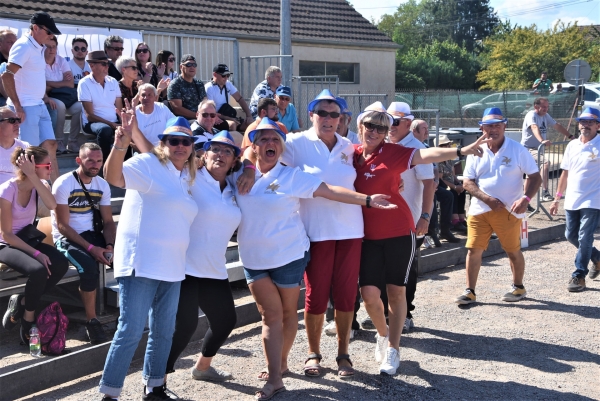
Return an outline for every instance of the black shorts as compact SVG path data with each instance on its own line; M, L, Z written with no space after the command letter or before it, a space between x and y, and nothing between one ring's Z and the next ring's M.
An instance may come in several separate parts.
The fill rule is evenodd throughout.
M400 286L406 286L408 280L410 268L415 255L416 247L416 240L413 232L409 235L378 240L363 240L362 247L361 262L359 280L360 287L371 285L383 289L386 284L390 284Z

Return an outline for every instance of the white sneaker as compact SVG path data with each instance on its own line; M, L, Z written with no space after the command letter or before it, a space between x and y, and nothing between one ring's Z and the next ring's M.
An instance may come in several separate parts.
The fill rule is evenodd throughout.
M395 375L399 367L400 363L400 356L399 351L392 347L388 347L386 351L384 359L380 366L380 373L390 375Z
M376 343L375 354L375 358L376 362L383 362L381 361L385 358L386 348L388 347L389 335L389 327L388 330L388 334L384 337L380 336L377 332L375 335Z
M333 320L327 324L324 328L324 331L326 335L331 336L335 336L337 335L337 331L336 324L334 320Z

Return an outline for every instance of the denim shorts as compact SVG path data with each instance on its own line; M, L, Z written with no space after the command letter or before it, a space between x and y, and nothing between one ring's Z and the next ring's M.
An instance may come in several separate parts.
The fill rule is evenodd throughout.
M307 265L310 260L310 253L306 251L303 258L291 262L283 266L265 270L253 270L244 268L244 272L248 285L264 277L270 277L275 285L280 288L291 288L299 286L303 278L304 272Z

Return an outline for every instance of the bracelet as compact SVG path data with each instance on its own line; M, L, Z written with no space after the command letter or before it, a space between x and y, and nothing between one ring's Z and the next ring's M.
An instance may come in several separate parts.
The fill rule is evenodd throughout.
M245 165L244 168L245 169L251 169L255 171L256 171L256 169L255 165L251 164L247 164L249 165Z
M127 152L127 148L120 148L116 146L113 144L112 143L111 148L118 150L119 151L125 152L126 150Z
M39 255L40 255L41 252L38 250L36 250L33 254L32 256L35 258L36 257Z
M457 145L456 152L458 157L462 157L464 155L461 152L461 148L463 147L459 145L458 147Z
M367 208L371 208L371 205L370 205L372 198L371 200L371 196L368 195L366 198L366 206Z
M90 244L87 249L87 250L89 253L94 246L93 244Z
M523 198L526 198L528 202L531 202L531 198L526 195L523 195Z
M556 193L556 198L560 199L561 198L563 197L563 194L559 192Z

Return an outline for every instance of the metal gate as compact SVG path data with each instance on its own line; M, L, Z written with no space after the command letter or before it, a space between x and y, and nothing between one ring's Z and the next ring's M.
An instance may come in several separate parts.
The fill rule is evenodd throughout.
M298 116L301 120L304 128L310 127L310 123L307 108L309 103L324 89L329 89L333 94L337 94L339 90L339 77L336 75L331 75L327 76L292 76L292 87L293 103L296 109Z
M240 65L240 79L238 89L249 103L249 101L256 86L261 82L265 80L265 71L271 66L277 66L281 68L283 58L288 58L293 59L293 55L265 55L263 56L252 56L242 57Z

